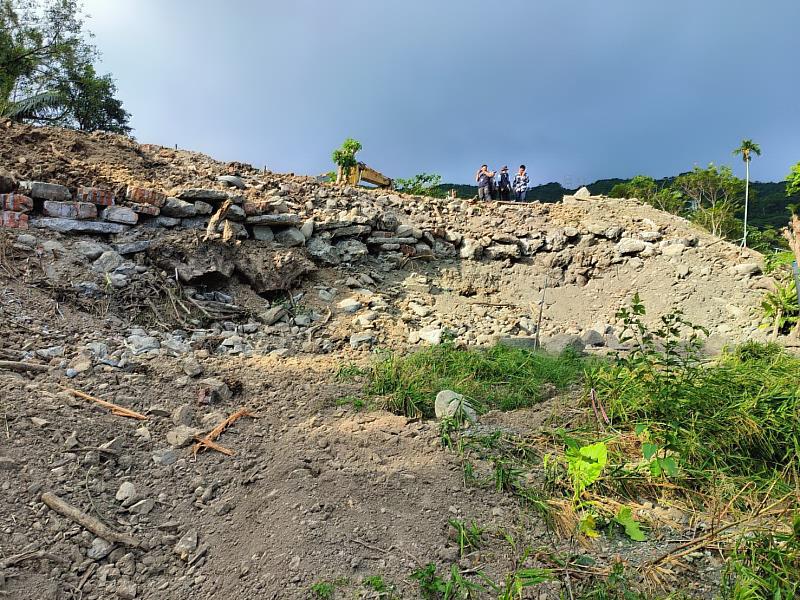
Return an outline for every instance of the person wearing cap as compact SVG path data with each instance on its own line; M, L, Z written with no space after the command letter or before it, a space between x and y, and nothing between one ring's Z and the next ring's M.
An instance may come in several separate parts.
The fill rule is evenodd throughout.
M510 196L512 187L509 175L508 166L503 166L499 174L498 184L499 198L500 201L510 201Z
M525 201L528 187L530 182L529 177L527 174L525 165L520 165L518 172L515 176L513 183L513 188L515 192L515 197L516 201L521 202Z

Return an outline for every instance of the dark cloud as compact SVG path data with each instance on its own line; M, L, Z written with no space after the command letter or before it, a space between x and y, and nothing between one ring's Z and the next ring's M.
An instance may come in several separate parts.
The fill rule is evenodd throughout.
M371 0L216 1L206 0L89 0L90 26L103 53L104 67L114 73L140 140L201 150L220 158L242 160L277 170L316 174L330 170L330 151L349 135L363 142L362 160L392 176L409 176L422 171L441 173L446 181L467 182L478 164L528 164L537 183L555 180L575 184L603 177L673 174L710 161L735 164L730 152L746 136L761 144L764 154L752 165L755 179L779 180L800 157L800 79L796 76L800 45L800 4L795 0L774 0L760 3L732 0L645 2L638 0L509 0L499 3L457 0L387 2Z

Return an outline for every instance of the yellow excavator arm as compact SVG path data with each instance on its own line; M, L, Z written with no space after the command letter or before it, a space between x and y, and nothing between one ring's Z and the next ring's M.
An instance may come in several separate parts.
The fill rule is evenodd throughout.
M357 185L363 181L377 186L381 188L392 188L392 180L379 172L369 167L365 164L359 162L351 171L346 179L340 166L337 173L337 183L341 184L346 183L353 185Z

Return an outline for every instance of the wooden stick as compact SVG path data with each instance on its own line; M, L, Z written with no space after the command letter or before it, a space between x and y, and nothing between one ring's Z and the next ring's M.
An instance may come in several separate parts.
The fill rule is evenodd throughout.
M42 372L47 372L50 366L38 364L18 361L0 360L0 368L10 370L21 372L27 371Z
M42 493L41 499L49 508L75 522L99 537L107 541L133 547L141 547L141 542L135 538L127 534L116 532L95 518L85 513L79 509L71 505L53 493L49 492Z
M62 386L63 389L76 397L91 401L110 409L112 413L116 415L141 420L148 420L148 417L139 413L92 396L78 390Z
M69 561L65 558L40 550L36 551L24 552L7 558L0 562L0 568L4 569L15 565L30 559L47 559L65 565L70 565Z
M222 433L229 426L242 417L254 417L247 408L242 408L229 416L221 422L205 436L197 441L192 448L192 452L195 456L202 448L209 448L230 456L235 453L214 443L214 442Z

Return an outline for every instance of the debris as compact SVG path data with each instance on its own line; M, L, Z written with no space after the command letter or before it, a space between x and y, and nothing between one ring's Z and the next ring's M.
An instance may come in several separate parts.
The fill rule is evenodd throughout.
M135 538L127 534L116 532L95 518L85 513L71 505L53 493L46 492L41 495L41 500L51 509L75 522L91 532L107 541L134 547L141 547L141 542Z
M224 430L240 418L247 417L255 417L247 408L242 408L229 416L220 423L210 432L202 438L198 438L192 449L192 454L195 455L204 447L209 448L230 456L234 454L234 452L219 445L214 442L221 434Z
M43 365L18 361L14 361L0 360L0 369L4 369L22 372L26 371L41 372L45 372L49 371L49 367L47 365Z
M91 401L110 409L112 413L116 415L141 420L148 420L148 417L139 413L92 396L81 391L69 388L63 387L64 390L76 397Z

